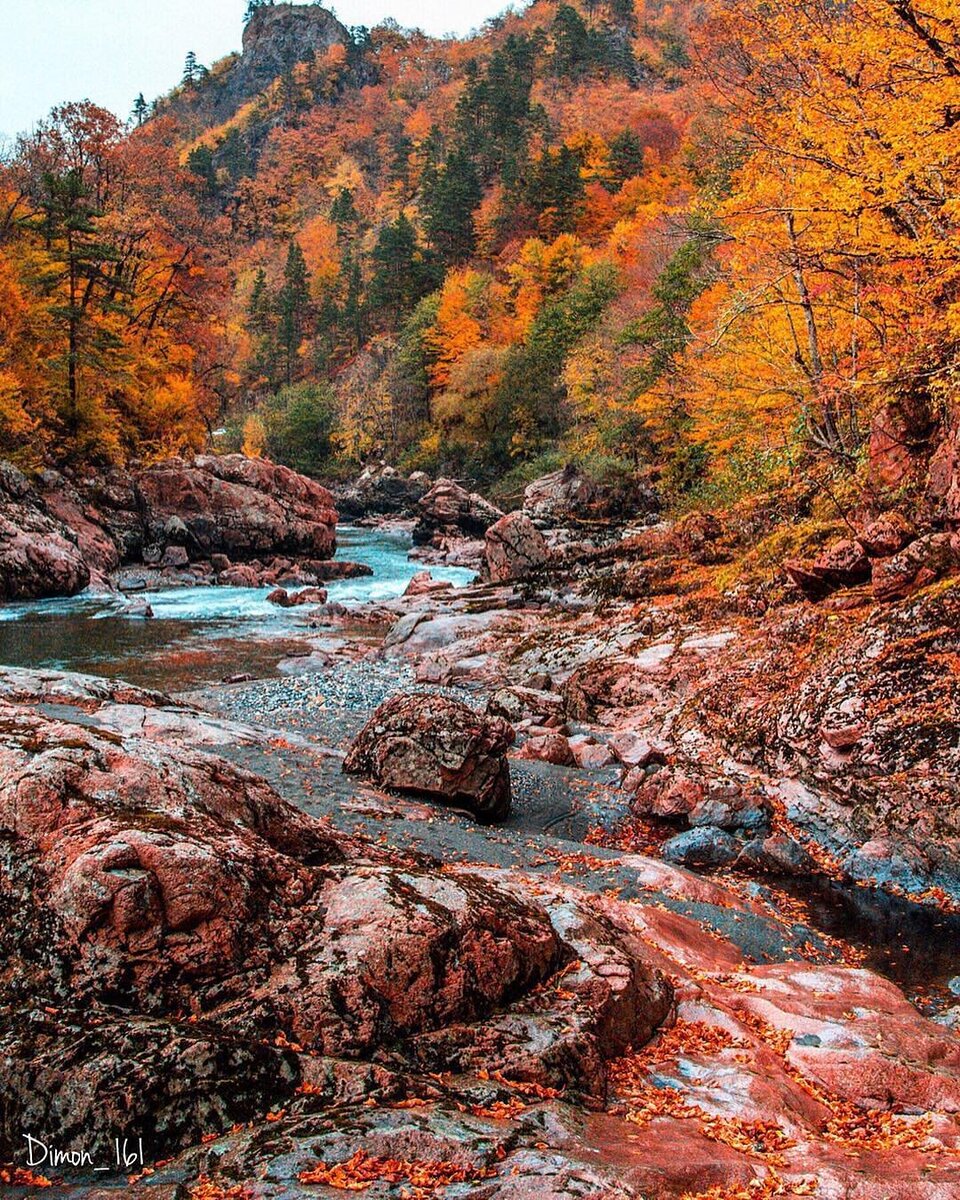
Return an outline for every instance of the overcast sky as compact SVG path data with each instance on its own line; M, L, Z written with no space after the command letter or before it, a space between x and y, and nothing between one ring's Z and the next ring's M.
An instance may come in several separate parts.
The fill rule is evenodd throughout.
M246 0L0 0L0 137L8 138L30 128L54 106L66 100L89 99L126 117L141 90L149 101L178 83L186 53L192 49L207 66L240 46ZM330 6L346 25L372 25L390 15L406 26L418 26L433 34L465 33L507 6L507 0L338 0Z

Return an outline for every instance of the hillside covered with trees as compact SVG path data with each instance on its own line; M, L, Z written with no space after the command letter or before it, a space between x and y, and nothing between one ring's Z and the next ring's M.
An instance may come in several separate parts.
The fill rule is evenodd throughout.
M140 97L128 127L87 104L67 104L21 140L0 174L0 450L24 465L156 458L210 445L267 454L311 473L349 472L370 457L490 482L574 457L603 474L654 470L669 497L732 497L788 481L804 462L845 478L856 474L878 421L905 453L924 447L946 420L956 384L960 90L956 23L945 0L858 0L841 7L809 0L538 3L490 21L474 37L438 40L388 24L349 31L322 7L250 2L242 53L206 68L189 55L180 87L150 106Z
M241 53L208 65L189 52L180 82L157 101L138 94L126 122L78 98L55 109L0 162L0 1188L13 1199L258 1200L362 1194L373 1200L958 1200L960 1189L960 17L957 0L540 0L463 38L435 39L393 24L349 29L321 5L248 0ZM47 5L19 6L41 45ZM146 10L113 0L115 28Z

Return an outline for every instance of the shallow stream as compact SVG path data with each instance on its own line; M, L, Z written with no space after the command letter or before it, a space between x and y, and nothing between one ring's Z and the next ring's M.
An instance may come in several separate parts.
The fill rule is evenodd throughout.
M304 646L309 627L308 609L282 609L266 600L272 588L193 586L150 591L146 596L155 616L149 621L125 611L129 597L96 595L0 606L0 663L13 666L53 668L121 678L133 684L174 692L246 672L257 677L274 675L277 663ZM386 600L399 596L423 565L409 559L410 538L400 532L340 526L338 530L338 558L370 565L374 575L325 584L330 600L349 606L373 600ZM463 586L471 581L474 573L462 568L430 566L432 576Z

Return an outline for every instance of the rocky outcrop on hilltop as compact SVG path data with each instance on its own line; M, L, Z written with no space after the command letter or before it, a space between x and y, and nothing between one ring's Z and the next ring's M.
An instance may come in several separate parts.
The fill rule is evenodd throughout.
M255 8L245 27L243 37L243 54L233 70L228 90L240 101L260 92L277 78L293 70L297 64L335 45L349 43L349 33L330 11L319 5L299 5L291 3L280 3Z
M53 471L43 472L35 485L6 463L0 471L0 596L9 599L73 595L92 582L101 586L121 567L137 563L162 573L199 565L200 577L251 586L262 583L315 584L351 571L350 565L331 562L336 546L337 515L330 492L315 481L267 461L232 455L174 459L135 471L110 470L94 476L67 478Z
M326 52L331 46L349 44L350 34L331 12L317 4L275 3L255 8L243 30L242 53L226 60L198 86L178 93L163 105L182 115L187 112L194 120L208 126L218 124L230 118L244 104L267 89L279 78L292 72L298 65Z

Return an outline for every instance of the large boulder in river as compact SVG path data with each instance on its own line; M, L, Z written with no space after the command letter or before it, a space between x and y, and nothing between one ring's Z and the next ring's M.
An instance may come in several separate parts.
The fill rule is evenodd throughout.
M71 596L82 590L90 582L90 571L70 530L50 513L39 494L23 474L9 463L3 462L0 466L0 600L27 600L44 597Z
M67 479L58 472L48 470L41 474L37 485L48 513L68 529L76 543L83 559L92 572L102 577L113 571L120 565L121 555L118 542L106 528L101 511Z
M415 472L408 477L390 466L366 467L354 483L336 491L336 506L342 517L352 520L373 516L406 516L414 514L418 503L430 488L429 478L421 472Z
M139 563L176 567L217 557L221 571L240 563L276 560L279 556L312 564L309 582L369 573L369 567L335 562L337 515L330 492L313 480L269 461L232 455L167 460L146 468L111 470L68 478L52 470L43 473L35 487L10 464L0 464L0 599L71 595L91 583L106 583L106 576L124 564Z
M505 514L478 494L468 492L454 481L440 478L418 503L418 521L413 533L413 540L418 545L425 545L439 538L450 537L482 538L488 529Z
M506 752L514 739L514 730L504 719L481 715L464 704L439 695L401 694L388 700L378 708L355 741L344 763L344 771L362 776L385 788L435 797L471 810L482 823L506 819L511 808L511 784Z
M527 515L520 512L514 512L500 519L486 532L484 576L491 582L500 583L522 578L544 567L550 561L550 551L543 536Z
M328 559L335 548L336 513L331 493L313 480L267 460L232 455L198 457L191 461L172 459L140 472L137 483L144 516L147 543L166 545L175 522L178 541L184 541L191 558L207 558L213 553L224 553L236 562L279 553L302 557Z

